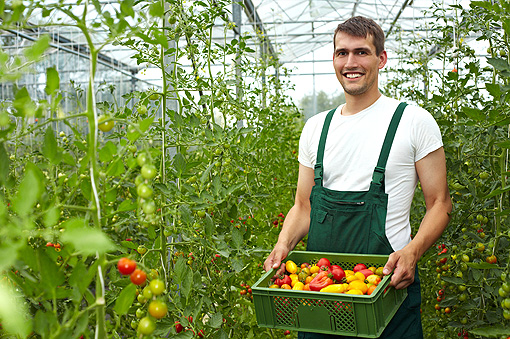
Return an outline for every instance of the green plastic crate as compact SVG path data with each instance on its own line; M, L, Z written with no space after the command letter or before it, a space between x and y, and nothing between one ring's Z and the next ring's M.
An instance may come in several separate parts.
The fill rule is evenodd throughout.
M259 326L264 327L330 334L374 338L379 337L398 309L407 295L407 289L397 290L388 286L390 282L390 276L385 276L371 295L355 295L269 288L271 284L271 278L275 275L276 269L265 273L252 287L253 298L257 319ZM368 267L373 266L378 267L384 265L389 257L385 255L345 254L301 251L292 251L284 261L293 260L296 264L317 262L322 257L328 258L332 264L338 264L345 270L353 268L357 263L363 263Z

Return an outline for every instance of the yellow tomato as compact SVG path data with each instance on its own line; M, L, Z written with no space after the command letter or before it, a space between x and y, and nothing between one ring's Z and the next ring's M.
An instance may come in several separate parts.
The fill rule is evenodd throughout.
M269 288L280 288L280 286L276 284L272 284L274 285L269 286Z
M375 272L376 275L383 276L383 267L378 267Z
M361 295L363 295L363 292L359 290L353 289L351 290L350 290L344 293L348 294Z
M354 275L354 271L350 270L344 270L344 272L346 276L347 277L353 275Z
M375 275L376 267L372 266L367 269L371 270Z
M317 265L313 265L310 267L310 271L312 274L317 273L321 270L320 269Z
M305 285L301 282L300 283L299 281L295 283L292 289L295 290L303 290Z
M356 280L359 280L357 276L353 275L348 275L350 276L346 276L346 282L349 283Z
M288 260L285 265L287 272L290 272L288 273L293 274L297 272L297 266L293 261L289 260Z
M373 274L366 277L366 281L369 283L376 285L378 285L380 283L381 279L381 277L375 274Z
M344 293L346 290L344 284L331 284L321 289L320 292L333 293Z
M367 284L362 280L356 280L349 283L348 291L349 290L359 290L364 294L367 292L368 288Z
M282 284L280 288L285 289L289 289L289 290L293 288L291 286L287 284Z
M356 272L355 274L354 272L354 277L355 275L358 279L359 280L363 280L361 281L365 280L365 276L364 274L360 272Z

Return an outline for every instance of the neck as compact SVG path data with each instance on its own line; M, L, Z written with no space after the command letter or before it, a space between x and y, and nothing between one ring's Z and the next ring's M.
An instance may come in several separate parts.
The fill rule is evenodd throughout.
M377 93L368 97L363 95L350 95L345 93L346 102L342 109L342 115L346 116L355 114L367 108L373 104L379 99L382 94L377 90Z

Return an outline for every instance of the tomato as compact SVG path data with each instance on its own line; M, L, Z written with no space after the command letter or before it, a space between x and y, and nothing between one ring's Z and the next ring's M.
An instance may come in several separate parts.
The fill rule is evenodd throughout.
M311 290L314 291L319 291L323 288L329 285L333 284L333 280L328 276L328 272L324 271L321 271L310 283L309 285Z
M331 265L330 261L326 258L322 258L318 260L317 266L321 269L324 267L328 267L328 269Z
M356 272L367 269L366 265L361 263L360 263L356 265L353 269L354 272Z
M156 205L154 201L152 200L148 200L150 201L144 201L142 205L142 209L145 214L148 215L153 214L156 210Z
M166 316L168 310L167 306L163 301L159 300L153 300L149 305L148 310L150 315L156 319L160 319Z
M137 328L138 332L144 335L149 335L153 333L156 327L156 326L153 320L149 317L145 317L140 320L140 321Z
M285 284L290 285L291 285L292 281L292 279L287 275L283 275L276 279L275 282L280 287Z
M130 153L135 153L137 151L137 147L134 145L129 145L128 147L128 151L132 152Z
M178 333L182 332L183 328L182 324L181 324L177 321L176 320L175 325L176 333Z
M135 269L132 274L131 272L130 278L131 282L136 285L142 285L145 283L146 279L146 273L143 271L139 269Z
M145 163L146 164L142 165L141 172L142 177L149 180L154 178L157 174L157 170L155 166L154 165Z
M176 23L177 19L174 15L170 15L172 16L169 16L168 21L170 25L174 25Z
M146 253L147 252L147 248L145 246L141 245L139 245L137 249L137 252L142 255Z
M492 256L488 256L486 259L486 262L490 264L494 264L497 263L497 259L495 255L490 255Z
M103 132L108 132L113 129L115 123L114 122L109 116L101 115L98 119L98 128Z
M338 282L342 282L342 280L344 280L346 275L345 274L344 270L338 265L332 265L330 269L330 273L333 275L333 279L337 281Z
M165 285L163 281L159 279L153 279L149 284L150 290L152 291L153 295L157 296L161 295L164 291L165 289Z
M137 192L138 196L145 199L151 197L153 193L153 189L148 185L143 183L137 187Z
M129 275L135 271L137 265L136 262L128 258L123 258L119 259L117 266L119 271L122 275Z
M149 161L148 156L144 153L140 153L137 157L137 164L141 167Z
M147 107L144 105L139 105L137 109L139 114L144 115L147 113Z
M142 294L142 296L147 300L151 299L153 296L153 294L149 286L147 286L143 289Z
M293 261L289 260L285 263L285 266L288 273L295 274L297 271L297 266Z
M139 319L144 317L145 315L145 313L143 309L139 308L137 309L135 314L138 319L139 317Z

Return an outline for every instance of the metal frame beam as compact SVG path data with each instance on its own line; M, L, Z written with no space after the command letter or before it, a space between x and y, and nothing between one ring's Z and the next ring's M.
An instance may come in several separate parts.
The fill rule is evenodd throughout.
M251 0L244 0L244 6L245 12L249 20L252 24L255 30L255 31L259 31L263 34L263 38L261 38L262 42L265 46L271 55L275 58L277 58L277 55L273 46L268 36L267 32L261 19L257 12L256 8Z

